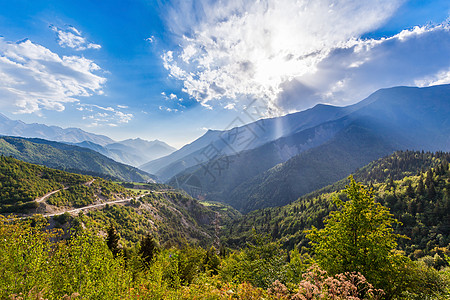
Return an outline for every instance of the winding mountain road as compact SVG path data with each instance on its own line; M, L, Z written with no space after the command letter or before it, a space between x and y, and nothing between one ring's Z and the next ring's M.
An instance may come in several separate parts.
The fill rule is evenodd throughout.
M62 189L60 189L49 192L43 196L39 198L36 198L34 201L39 203L42 202L52 195L62 190L66 190L70 188L69 187L65 187ZM84 185L89 186L96 180L94 179L91 180L91 181L84 183Z
M62 190L60 189L57 190L49 192L43 196L34 200L34 201L39 203L42 202L52 195ZM64 187L63 190L66 190L70 187Z

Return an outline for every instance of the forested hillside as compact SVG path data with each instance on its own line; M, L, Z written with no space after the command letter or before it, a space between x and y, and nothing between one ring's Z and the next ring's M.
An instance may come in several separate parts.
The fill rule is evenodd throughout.
M410 238L400 240L399 247L409 255L418 257L441 250L435 250L444 247L449 251L450 235L450 173L449 169L450 153L438 153L403 151L375 161L357 171L354 176L358 180L363 181L373 189L373 194L377 202L388 207L392 213L402 224L396 225L395 229L397 233L405 235ZM239 247L245 245L245 241L252 235L252 229L269 234L289 249L307 246L308 242L303 231L314 226L322 228L327 215L336 208L332 200L335 196L345 201L346 197L342 190L349 180L345 179L333 185L300 198L292 204L286 206L255 211L241 217L224 226L223 232L224 240L227 244L233 247Z
M149 234L159 235L161 244L172 244L193 243L206 245L214 239L214 221L219 223L234 217L239 214L231 208L217 204L203 205L183 192L172 190L169 186L150 183L115 183L101 178L70 173L24 162L10 157L0 156L0 213L6 214L13 213L23 216L37 213L45 215L56 215L54 219L57 225L67 229L80 222L85 222L95 231L103 231L111 225L115 226L122 237L124 245L137 241ZM78 219L77 215L80 211L83 215L82 219ZM98 207L90 209L91 204ZM63 212L72 212L73 217L68 213ZM83 210L76 211L77 207Z

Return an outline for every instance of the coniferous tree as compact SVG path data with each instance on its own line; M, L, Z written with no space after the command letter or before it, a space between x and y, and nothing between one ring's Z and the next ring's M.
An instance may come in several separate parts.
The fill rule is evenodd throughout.
M217 252L213 245L207 252L206 255L204 262L204 264L207 269L207 270L211 271L211 273L215 275L218 274L218 271L220 263L220 259L217 254L216 252Z
M414 191L412 187L410 180L409 182L406 190L406 193L410 198L414 198L415 194L414 196Z
M111 224L107 231L108 236L107 237L106 242L108 247L111 251L113 253L114 257L117 257L120 252L119 244L119 240L120 238L114 226L112 225Z
M145 262L149 264L151 262L158 252L160 247L159 244L151 234L148 234L141 242L140 249L140 253Z
M431 184L433 183L433 174L431 169L430 168L427 172L426 178L425 181L425 186L429 189Z
M427 196L429 200L434 200L436 196L436 192L435 187L433 182L431 182L430 187L429 187L427 192Z
M424 187L423 183L422 174L419 179L419 180L416 191L417 195L423 195L424 193Z

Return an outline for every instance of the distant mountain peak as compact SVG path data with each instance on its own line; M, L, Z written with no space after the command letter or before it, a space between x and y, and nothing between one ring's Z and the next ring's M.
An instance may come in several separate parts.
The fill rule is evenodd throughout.
M43 124L36 123L28 124L18 120L12 120L1 113L0 120L0 134L7 135L11 135L30 138L39 138L62 142L77 143L85 141L89 141L100 145L104 145L115 142L107 136L90 133L78 128L70 127L72 128L62 128L58 126L50 126Z

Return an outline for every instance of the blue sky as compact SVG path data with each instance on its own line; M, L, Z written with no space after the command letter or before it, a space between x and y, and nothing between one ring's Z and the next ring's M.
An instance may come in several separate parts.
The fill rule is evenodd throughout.
M233 1L186 0L182 1L0 1L0 111L12 119L69 127L78 127L91 132L107 135L117 140L129 138L160 139L178 148L202 135L208 129L226 129L238 117L245 123L254 119L244 112L255 99L264 108L253 118L280 115L309 108L318 103L345 105L361 100L379 88L401 85L425 86L450 82L450 1L397 1L393 0L357 1L293 1L289 0Z

